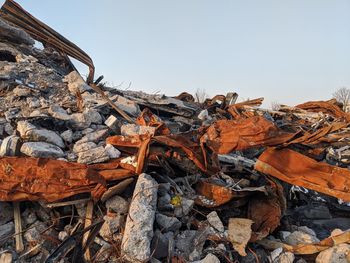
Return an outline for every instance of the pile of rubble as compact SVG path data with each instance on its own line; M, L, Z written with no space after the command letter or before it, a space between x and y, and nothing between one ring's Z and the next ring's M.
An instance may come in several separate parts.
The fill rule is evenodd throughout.
M350 161L350 115L342 111L335 101L308 102L294 107L282 106L276 111L259 108L262 98L238 103L236 92L217 96L198 104L189 93L181 93L177 98L115 89L101 84L101 77L94 81L94 70L92 61L83 51L29 14L12 0L7 0L0 12L0 262L196 262L200 263L223 262L350 262L350 248L350 172L348 168ZM90 69L89 77L85 82L67 57L71 56L86 64ZM41 41L45 48L35 48L36 41Z

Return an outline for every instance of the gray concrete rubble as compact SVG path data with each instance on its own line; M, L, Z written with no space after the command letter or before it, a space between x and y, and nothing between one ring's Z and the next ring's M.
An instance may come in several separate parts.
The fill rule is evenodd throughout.
M154 128L156 127L142 126L141 126L133 124L126 124L121 126L121 135L127 136L140 135L147 134L154 135L156 129Z
M65 156L65 153L62 151L63 150L55 145L45 142L26 142L24 143L23 143L20 149L21 153L22 153L28 156L39 158L60 158Z
M86 151L79 152L78 154L78 158L77 162L79 163L90 164L104 162L110 159L109 155L108 154L103 146L99 146Z
M126 259L132 262L143 262L149 259L151 255L151 249L150 247L153 236L153 225L155 217L155 213L157 200L157 192L158 184L149 174L141 174L138 178L135 188L126 223L121 248Z
M12 0L7 0L0 9L0 263L29 263L110 262L153 263L166 262L217 263L221 262L304 263L314 260L318 263L350 262L350 121L349 106L335 100L313 101L295 106L277 105L272 110L262 107L263 98L238 100L238 94L231 90L210 98L200 91L192 95L186 92L173 96L132 90L124 85L109 87L110 80L98 75L93 62L95 54L88 55L76 45L36 20ZM88 76L79 73L72 58L82 62L88 71ZM118 63L118 59L111 57L113 64ZM92 30L89 38L94 39Z

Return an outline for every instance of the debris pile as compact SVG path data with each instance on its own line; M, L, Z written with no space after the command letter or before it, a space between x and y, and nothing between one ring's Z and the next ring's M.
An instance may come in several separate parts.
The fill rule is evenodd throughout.
M261 109L262 98L237 103L237 94L218 95L199 104L191 95L185 92L175 97L114 89L101 83L102 77L95 80L92 60L81 49L29 14L12 0L7 0L0 13L0 262L201 262L348 262L350 258L350 173L349 169L350 159L350 115L342 111L336 101L314 101L290 107L281 104L278 110ZM89 67L90 73L85 82L67 56L78 59ZM35 48L36 41L43 43L44 49Z

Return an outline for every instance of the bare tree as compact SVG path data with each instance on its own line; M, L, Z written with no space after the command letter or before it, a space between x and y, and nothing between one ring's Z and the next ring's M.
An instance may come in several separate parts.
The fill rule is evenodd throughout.
M195 98L197 102L202 103L208 98L208 94L206 93L205 89L197 89L196 93L195 94Z
M346 111L347 106L350 106L349 104L350 100L350 89L345 87L341 87L341 88L337 90L337 91L333 93L333 99L334 97L337 101L343 105L343 110Z

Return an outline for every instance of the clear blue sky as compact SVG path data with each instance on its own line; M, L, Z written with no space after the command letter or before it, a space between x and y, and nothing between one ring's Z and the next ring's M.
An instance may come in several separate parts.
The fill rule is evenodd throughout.
M211 95L224 94L229 91L236 91L244 98L266 97L266 108L274 101L291 105L309 100L329 99L335 90L342 86L350 87L350 0L238 0L224 0L220 1L206 0L178 0L174 1L160 0L94 0L63 0L59 1L19 0L20 4L38 18L52 27L85 50L94 60L98 75L103 74L108 82L115 85L124 82L124 88L132 81L131 89L176 95L183 91L194 92L199 88L204 89Z

